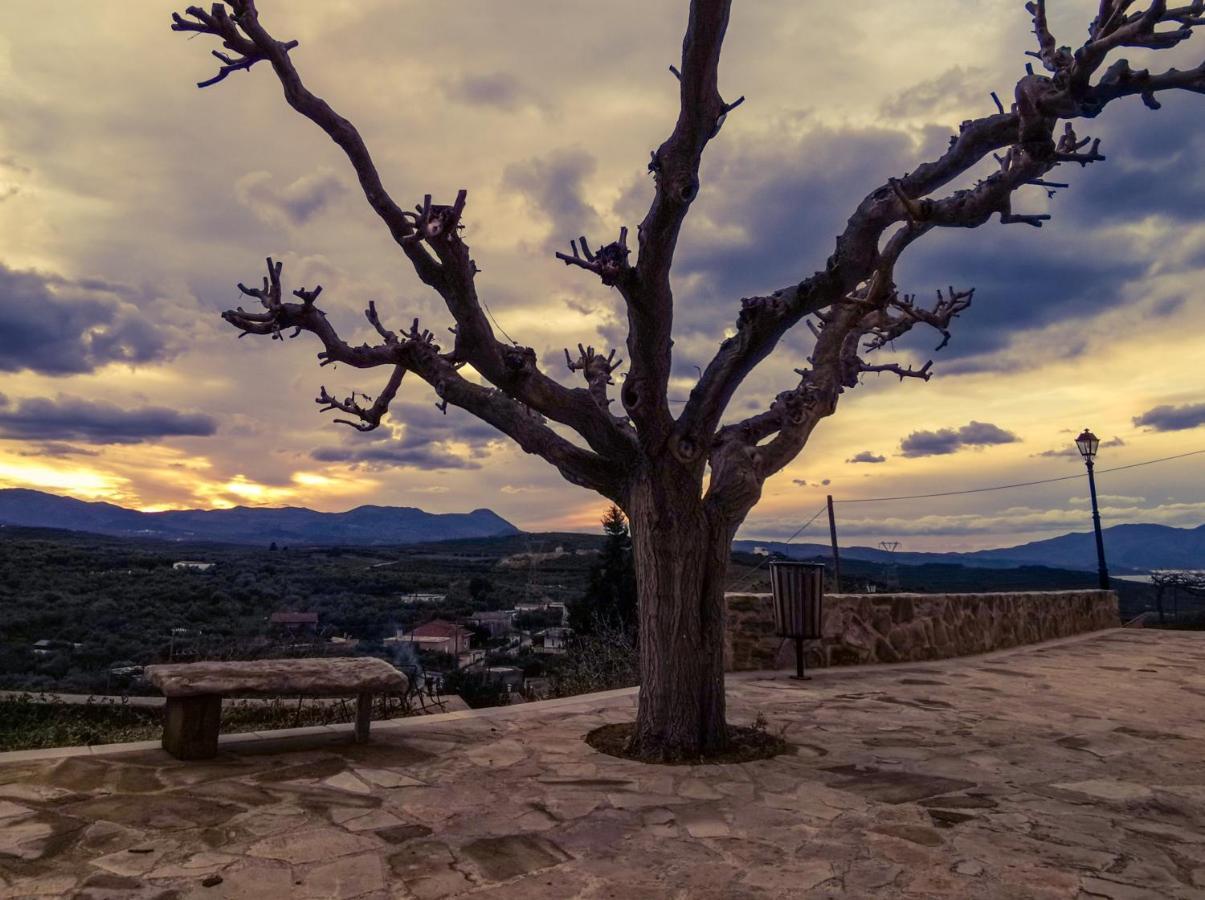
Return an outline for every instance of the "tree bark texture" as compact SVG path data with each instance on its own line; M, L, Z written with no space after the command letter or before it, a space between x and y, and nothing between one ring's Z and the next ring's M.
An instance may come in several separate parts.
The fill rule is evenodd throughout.
M680 472L652 471L633 485L629 507L639 598L641 688L637 725L631 750L643 758L685 759L724 748L727 740L724 688L724 591L733 530L701 502L698 486Z

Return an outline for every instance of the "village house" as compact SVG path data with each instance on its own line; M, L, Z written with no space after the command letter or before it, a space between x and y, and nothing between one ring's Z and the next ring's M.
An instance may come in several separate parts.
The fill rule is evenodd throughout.
M442 619L436 619L414 628L408 633L398 633L392 642L413 644L417 648L446 653L454 657L458 657L469 650L469 646L473 633L462 626Z
M495 611L484 611L475 614L467 621L471 624L488 631L493 638L506 636L514 630L513 620L517 610L499 610Z
M81 643L75 643L63 640L47 639L42 639L33 643L31 650L33 654L42 656L64 651L70 651L79 649L84 645Z
M424 604L437 604L446 601L446 594L424 593L413 592L400 595L401 601L405 603Z
M463 652L457 656L457 668L460 669L472 668L480 665L485 661L487 655L485 649L474 649Z
M536 632L534 636L537 640L536 650L553 654L562 654L566 652L568 639L572 633L570 629L562 627L552 627Z
M559 601L554 601L546 596L538 600L528 600L520 601L515 604L515 609L511 612L516 614L521 613L542 612L558 614L562 625L568 622L568 609L566 603Z
M316 632L318 625L318 613L314 612L284 611L279 611L271 614L269 621L271 626L291 632Z
M213 567L214 563L201 561L189 560L181 560L173 563L172 567L174 570L189 571L205 571Z
M484 669L484 677L490 683L504 686L509 694L518 693L522 688L524 679L522 669L511 666L491 666Z

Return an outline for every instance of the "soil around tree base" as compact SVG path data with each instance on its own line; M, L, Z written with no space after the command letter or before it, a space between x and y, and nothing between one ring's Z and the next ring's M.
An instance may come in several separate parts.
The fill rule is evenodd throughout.
M620 723L605 725L594 729L585 736L586 743L599 752L620 758L655 764L678 765L724 764L750 762L795 752L794 746L781 737L762 728L728 725L729 740L726 748L718 752L697 756L663 758L631 753L630 746L636 723Z

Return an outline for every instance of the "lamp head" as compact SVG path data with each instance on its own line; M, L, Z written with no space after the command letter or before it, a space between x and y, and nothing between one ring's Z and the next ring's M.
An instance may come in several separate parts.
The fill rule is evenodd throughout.
M1075 440L1076 445L1083 458L1087 461L1091 461L1095 456L1099 447L1100 442L1099 438L1086 428Z

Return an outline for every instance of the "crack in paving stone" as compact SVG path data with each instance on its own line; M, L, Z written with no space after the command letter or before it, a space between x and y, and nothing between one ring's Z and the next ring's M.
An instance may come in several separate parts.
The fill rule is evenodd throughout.
M895 770L883 770L872 767L862 768L854 764L827 768L821 770L838 776L838 780L831 782L829 786L835 789L858 794L880 802L895 804L913 802L930 797L963 791L976 786L974 782L940 776L927 775Z
M922 799L917 803L924 807L940 807L948 809L993 809L998 807L998 803L989 797L978 795L970 795L962 796L957 795Z
M991 667L980 667L978 671L1018 678L1035 679L1041 677L1036 675L1011 669L1007 669Z
M927 810L930 817L938 828L951 828L957 825L971 820L978 817L969 814L947 809L931 808Z

